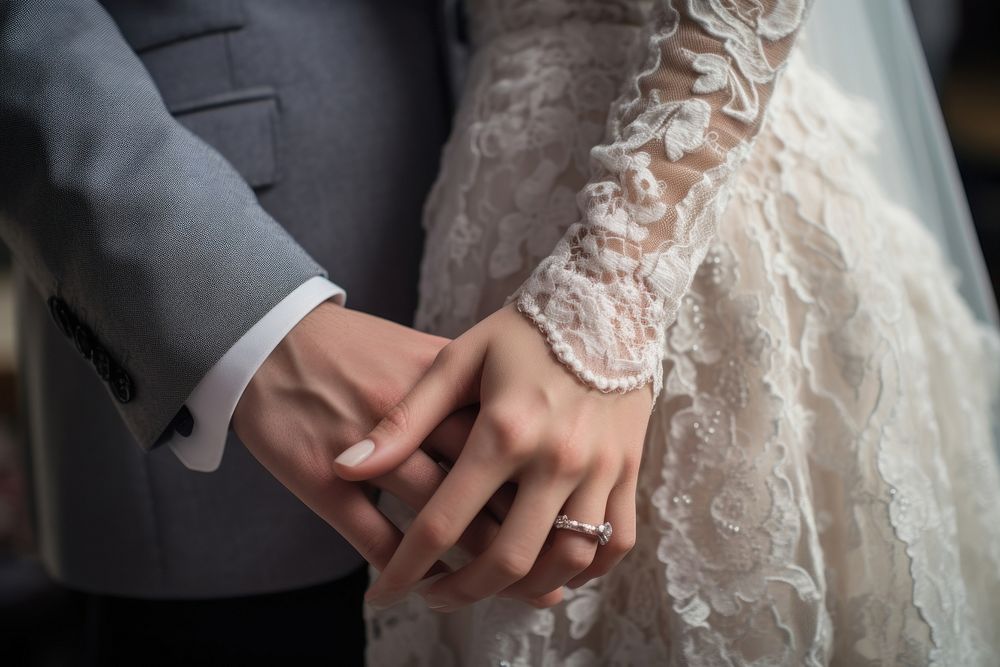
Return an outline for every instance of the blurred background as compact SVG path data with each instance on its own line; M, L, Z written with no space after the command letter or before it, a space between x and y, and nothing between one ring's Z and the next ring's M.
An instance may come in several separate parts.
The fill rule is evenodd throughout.
M975 223L995 292L1000 292L1000 155L1000 49L996 32L1000 22L1000 3L984 0L910 0L950 133ZM19 435L17 377L14 332L15 316L10 287L10 259L5 247L0 243L0 662L11 665L71 665L73 655L79 651L85 614L82 600L48 580L35 560L25 458Z
M966 192L995 293L1000 292L1000 164L1000 47L996 32L1000 22L1000 3L983 0L910 0L939 95Z

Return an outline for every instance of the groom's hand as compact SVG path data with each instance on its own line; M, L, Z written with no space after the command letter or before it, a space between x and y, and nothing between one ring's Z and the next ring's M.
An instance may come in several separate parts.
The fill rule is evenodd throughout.
M355 441L423 374L447 339L427 334L326 301L304 318L275 349L250 381L233 415L233 428L255 457L291 491L342 534L376 568L386 563L398 541L398 530L372 505L371 487L343 482L333 473L333 460L346 446ZM431 495L444 471L426 456L385 476L407 503Z
M375 567L382 570L398 546L402 534L374 506L371 486L343 480L334 473L333 460L345 449L365 435L422 377L448 339L428 334L326 301L302 320L267 358L246 389L233 415L233 428L250 451L283 484L338 531ZM445 471L420 449L397 468L371 482L418 510L431 498L445 476ZM426 440L427 449L454 461L466 440L476 413L469 407L448 417ZM463 536L460 545L473 556L484 551L500 527L491 515L482 513ZM556 603L562 596L557 592L529 601L542 607Z

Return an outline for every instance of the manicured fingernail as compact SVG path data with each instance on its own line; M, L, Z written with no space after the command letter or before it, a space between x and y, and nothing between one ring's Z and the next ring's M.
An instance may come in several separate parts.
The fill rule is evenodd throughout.
M336 457L335 462L345 466L352 467L361 463L368 458L374 452L375 444L371 439L365 439L353 445Z
M440 599L430 596L424 595L424 599L429 609L434 610L440 610L444 609L449 606L448 603Z

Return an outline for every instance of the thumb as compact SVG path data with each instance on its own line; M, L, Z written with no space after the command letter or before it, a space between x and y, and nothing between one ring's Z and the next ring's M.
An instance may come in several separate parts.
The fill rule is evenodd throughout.
M405 397L389 411L367 436L341 453L334 461L334 470L339 477L351 481L367 480L386 474L400 465L415 451L434 429L454 411L469 403L478 385L481 356L473 345L458 346L451 342L441 350L427 371Z

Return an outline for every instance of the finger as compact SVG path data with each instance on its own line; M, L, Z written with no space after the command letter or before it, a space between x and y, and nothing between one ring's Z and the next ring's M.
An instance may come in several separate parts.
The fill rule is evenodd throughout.
M494 449L485 444L494 438L483 420L477 420L470 438L471 445L459 458L452 470L446 475L438 490L413 521L383 572L366 594L366 600L376 606L387 606L404 597L435 561L455 544L472 520L512 471L513 463L487 460L486 453Z
M359 553L363 558L378 569L385 567L400 544L402 535L392 522L379 511L365 493L364 488L360 485L337 481L334 489L328 489L328 493L317 494L317 498L305 499L310 508L343 536Z
M364 559L378 569L385 569L404 537L397 528L375 505L374 499L369 497L370 485L349 482L330 476L324 479L308 476L303 484L300 466L290 465L278 456L266 456L271 452L259 442L250 439L247 447L253 447L254 456L286 487L294 492L301 501L349 542ZM430 569L434 572L447 572L449 568L437 562Z
M487 503L486 507L494 518L500 523L504 521L512 508L516 495L517 489L517 485L512 483L505 483L497 490Z
M383 490L394 495L413 509L419 511L426 503L443 480L445 473L429 456L418 450L392 474L371 480ZM479 513L459 539L458 544L470 557L476 557L489 547L500 528L500 522L490 513L484 511ZM561 602L563 595L561 590L554 590L537 597L522 599L526 603L539 608L548 608ZM432 569L432 574L447 572L442 567ZM510 491L513 499L513 489L504 489L500 491ZM501 492L497 493L490 502L497 498ZM504 509L503 516L507 515Z
M602 576L614 568L633 549L636 538L636 480L632 479L613 488L608 498L606 520L611 522L614 531L608 544L598 547L596 556L590 566L567 583L569 587L576 588L597 577Z
M479 412L478 406L468 406L451 414L432 431L420 447L437 459L446 471L450 469L463 451ZM500 523L505 518L513 502L516 490L516 485L509 483L504 485L487 501L487 508L492 516Z
M562 588L559 588L540 597L525 600L525 602L537 608L542 609L551 607L556 605L563 601L564 594Z
M450 344L441 350L432 365L405 397L390 410L367 436L344 451L335 460L334 470L339 477L353 481L365 480L387 473L405 460L450 413L475 399L482 359L481 347L472 338L460 345Z
M541 555L527 576L502 592L502 597L534 598L560 588L591 565L598 550L598 541L596 537L564 529L554 530L551 547ZM573 492L560 513L576 520L596 525L603 524L609 496L615 481L606 474L600 478L592 478Z
M374 479L372 483L396 497L412 509L419 512L429 501L445 479L446 472L422 450L418 450L391 473ZM469 556L476 556L487 548L501 527L499 523L489 512L480 512L472 520L457 542Z
M554 520L572 489L572 484L553 484L551 480L540 480L534 483L526 482L520 488L511 511L490 548L480 556L455 572L440 579L423 593L430 608L446 612L474 603L507 588L528 574L536 560L550 531Z

